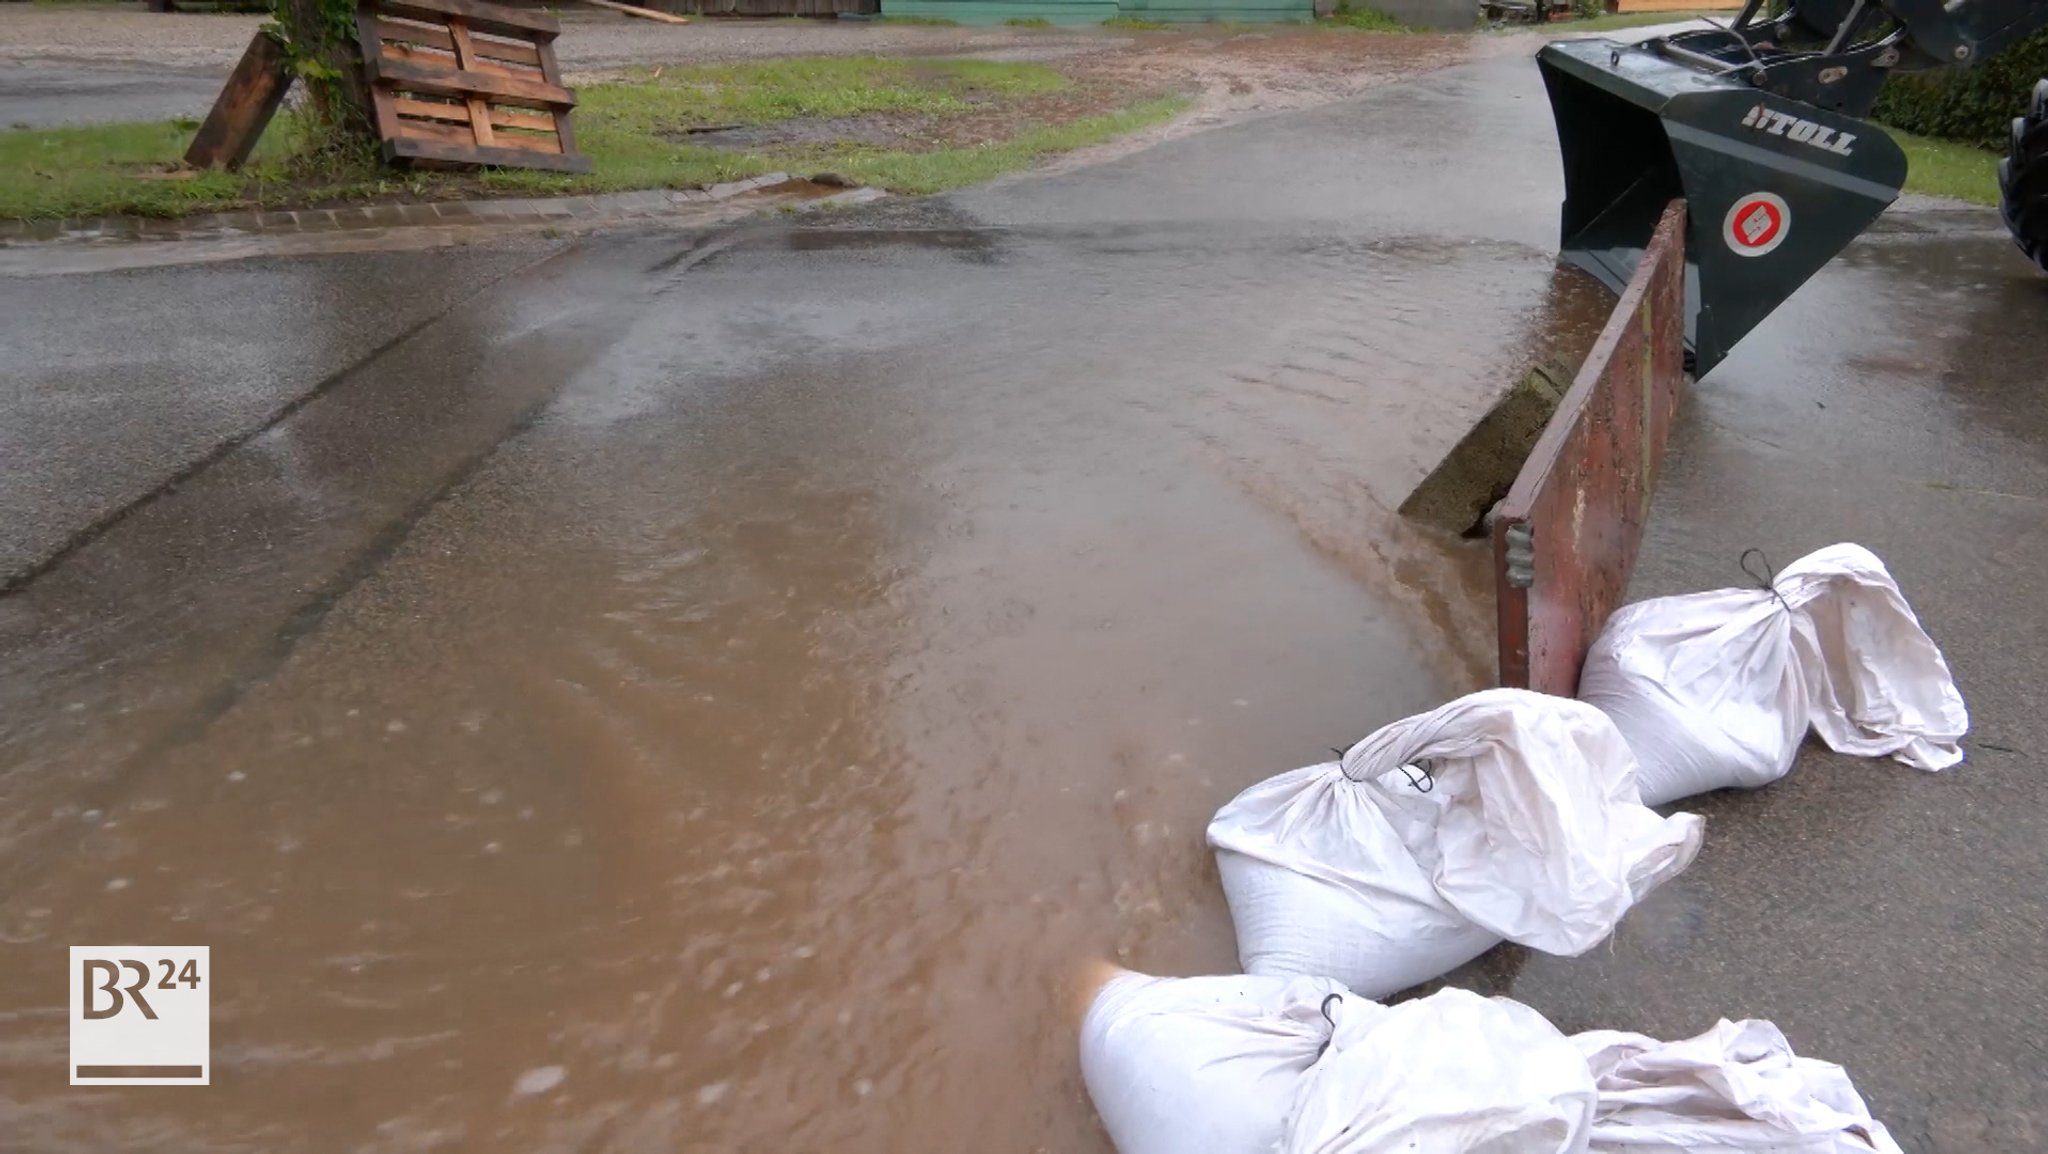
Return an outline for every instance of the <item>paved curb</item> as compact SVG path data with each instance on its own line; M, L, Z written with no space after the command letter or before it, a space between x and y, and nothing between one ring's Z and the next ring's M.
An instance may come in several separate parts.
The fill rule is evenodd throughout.
M646 190L603 195L521 199L495 199L353 206L330 209L253 210L206 214L171 220L127 216L55 220L0 220L0 248L30 245L160 242L303 234L344 234L415 227L591 225L668 217L748 194L802 181L785 172L774 172L745 180L686 190ZM844 193L819 200L840 200ZM874 190L851 190L879 196Z

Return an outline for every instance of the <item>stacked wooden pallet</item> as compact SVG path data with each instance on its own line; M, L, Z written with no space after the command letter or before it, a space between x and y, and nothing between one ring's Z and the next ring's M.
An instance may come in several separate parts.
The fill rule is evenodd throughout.
M562 83L553 45L560 23L550 14L469 0L375 0L358 14L359 37L384 157L389 162L425 165L492 165L574 172L589 172L589 159L576 153L570 117L577 99Z

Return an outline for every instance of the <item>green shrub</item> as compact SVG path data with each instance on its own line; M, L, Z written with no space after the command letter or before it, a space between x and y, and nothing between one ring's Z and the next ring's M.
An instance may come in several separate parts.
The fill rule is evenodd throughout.
M1377 32L1402 32L1410 30L1397 19L1371 7L1353 5L1346 0L1342 0L1335 8L1333 14L1319 23L1330 26Z
M1873 116L1883 123L1918 134L1967 142L2002 152L2007 147L2011 120L2023 114L2035 85L2048 74L2048 30L2015 45L1977 67L1895 75L1886 86L1875 107Z

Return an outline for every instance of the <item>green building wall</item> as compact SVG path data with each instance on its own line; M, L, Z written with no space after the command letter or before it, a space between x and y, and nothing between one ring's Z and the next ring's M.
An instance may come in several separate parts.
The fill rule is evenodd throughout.
M1141 20L1172 23L1233 22L1245 23L1306 22L1313 18L1313 0L880 0L883 16L919 17L948 20L964 25L1001 24L1011 20L1044 20L1056 25L1096 24L1120 16Z

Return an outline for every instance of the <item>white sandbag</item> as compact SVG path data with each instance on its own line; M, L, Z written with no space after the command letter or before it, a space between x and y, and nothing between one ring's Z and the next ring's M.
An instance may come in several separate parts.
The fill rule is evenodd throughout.
M1777 1026L1765 1021L1721 1022L1712 1030L1691 1039L1667 1043L1636 1034L1597 1030L1572 1037L1600 1091L1590 1148L1598 1154L1735 1154L1900 1154L1900 1147L1871 1115L1843 1069L1832 1063L1796 1056Z
M1329 975L1366 998L1379 998L1439 976L1505 938L1555 954L1578 955L1603 940L1639 897L1689 864L1698 849L1702 822L1694 815L1660 817L1639 803L1629 748L1604 714L1579 702L1518 690L1488 690L1383 728L1351 748L1340 760L1282 774L1245 791L1221 810L1209 826L1245 969L1254 975Z
M1643 802L1656 806L1716 788L1763 786L1787 773L1810 726L1836 751L1863 756L1889 755L1917 768L1936 771L1962 760L1957 744L1968 728L1968 715L1941 652L1929 638L1879 559L1858 545L1838 544L1798 559L1776 575L1772 589L1730 589L1637 602L1614 613L1583 664L1579 696L1612 717L1640 762L1638 782Z
M1316 1060L1331 1036L1332 1023L1321 1011L1328 998L1365 1003L1328 979L1242 976L1165 979L1121 972L1104 986L1088 1008L1081 1031L1081 1068L1089 1093L1119 1154L1270 1154L1277 1149L1299 1078Z
M1573 1045L1538 1014L1517 1003L1452 989L1390 1009L1324 979L1239 977L1155 978L1122 972L1108 981L1089 1006L1081 1032L1081 1069L1091 1097L1120 1154L1511 1154L1584 1152L1596 1101L1594 1081Z
M1240 977L1156 978L1121 972L1102 987L1087 1011L1081 1034L1082 1069L1089 1093L1120 1154L1876 1154L1902 1154L1838 1065L1796 1056L1780 1031L1768 1021L1723 1022L1698 1037L1668 1043L1630 1032L1590 1031L1566 1039L1534 1009L1454 988L1388 1008L1325 979Z
M1586 1151L1596 1106L1596 1088L1585 1062L1569 1041L1537 1012L1514 1001L1449 988L1422 999L1384 1008L1352 997L1331 1006L1335 1025L1328 1053L1300 1079L1282 1147L1286 1154L1573 1154Z

